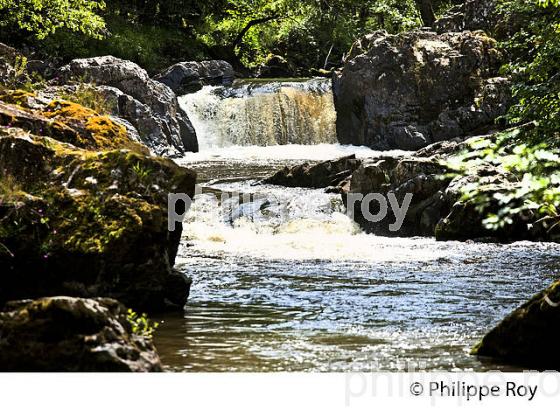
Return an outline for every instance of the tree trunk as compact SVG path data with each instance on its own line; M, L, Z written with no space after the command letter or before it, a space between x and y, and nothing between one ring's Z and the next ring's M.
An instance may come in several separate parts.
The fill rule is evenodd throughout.
M416 3L421 15L422 21L424 26L428 27L432 27L436 19L435 14L433 8L433 0L415 0Z

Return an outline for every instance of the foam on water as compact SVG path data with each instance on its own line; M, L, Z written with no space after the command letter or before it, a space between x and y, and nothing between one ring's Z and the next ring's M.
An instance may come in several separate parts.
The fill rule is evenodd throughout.
M432 239L412 238L388 238L365 234L346 214L340 195L324 193L320 190L286 188L261 185L253 186L251 180L245 182L213 184L212 188L228 193L248 194L253 196L253 202L241 205L234 201L219 203L215 194L204 194L197 197L184 223L184 236L197 250L208 254L292 260L360 261L402 261L412 258L430 260L448 256L447 247L438 245Z

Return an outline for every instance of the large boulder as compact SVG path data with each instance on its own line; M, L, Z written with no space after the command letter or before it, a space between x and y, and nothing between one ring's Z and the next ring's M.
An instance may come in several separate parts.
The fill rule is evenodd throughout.
M210 60L199 62L180 62L168 68L154 77L154 80L161 82L166 85L178 95L182 95L198 91L204 86L208 85L217 86L232 86L235 75L233 68L228 62L221 60Z
M435 227L435 235L437 240L459 240L480 239L503 242L513 242L517 240L551 240L555 238L548 233L545 226L541 223L537 223L539 218L534 212L529 210L521 211L512 216L510 222L495 229L489 228L484 222L486 215L497 214L506 205L497 200L504 194L511 192L520 187L514 176L491 167L484 167L469 175L455 178L445 191L445 195L452 204L449 214L440 220ZM484 214L480 210L481 203L473 199L467 200L462 199L462 193L468 184L476 183L480 193L484 193L489 200L484 203ZM514 202L507 205L514 206ZM465 221L470 221L466 225Z
M194 129L185 112L180 107L176 96L172 90L163 83L151 79L145 70L132 62L108 56L83 59L77 59L62 67L57 71L55 82L59 84L66 84L73 81L84 81L91 82L98 86L106 86L114 88L104 90L116 101L114 114L122 117L138 128L144 143L158 155L173 156L180 155L187 151L198 151L198 146ZM116 88L121 92L114 92Z
M479 344L473 348L472 353L479 356L493 358L508 363L536 369L556 370L560 372L560 358L558 354L558 341L560 337L560 281L556 281L550 287L536 295L527 302L515 310L485 336Z
M178 223L174 233L168 230L168 194L178 192L193 196L196 174L167 159L151 156L145 147L128 139L125 127L84 107L64 101L43 101L25 93L17 92L0 96L0 111L0 170L0 301L59 295L87 297L114 297L132 307L148 311L182 308L188 296L191 281L172 269L179 244L182 226Z
M162 371L162 365L149 334L134 333L132 325L127 318L127 309L115 300L109 299L84 299L65 297L55 297L29 301L9 302L0 312L0 371L97 372L145 372Z
M509 100L507 81L497 77L502 58L494 40L479 32L470 32L438 34L427 31L414 31L393 36L382 31L368 35L355 43L347 58L343 69L335 74L333 88L337 113L337 131L339 142L347 144L364 145L377 149L393 149L416 150L435 142L470 135L494 126L495 119L507 111Z

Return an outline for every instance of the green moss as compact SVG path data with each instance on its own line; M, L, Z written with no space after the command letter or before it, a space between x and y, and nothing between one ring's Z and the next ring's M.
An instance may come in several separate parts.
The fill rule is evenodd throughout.
M0 204L8 202L8 203L15 202L21 199L25 194L22 190L21 186L16 180L13 176L8 174L9 175L3 175L0 181Z
M12 90L10 89L6 89L1 91L0 92L0 101L10 104L12 104L24 107L29 108L29 99L36 97L34 93L19 89Z

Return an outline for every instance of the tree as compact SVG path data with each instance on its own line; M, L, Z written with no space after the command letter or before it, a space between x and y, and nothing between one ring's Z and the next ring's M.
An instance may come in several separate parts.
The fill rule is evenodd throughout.
M560 0L500 0L502 17L512 32L504 45L512 62L502 68L511 77L513 84L512 90L515 102L505 117L514 128L498 136L496 141L482 140L474 143L471 151L459 159L459 168L463 170L472 169L474 165L490 164L509 172L518 180L498 193L489 193L475 183L465 188L465 198L474 201L480 211L486 215L485 223L488 228L496 229L512 223L515 215L529 212L540 219L538 224L557 235L560 230L560 36ZM497 200L501 208L491 214L487 205Z
M105 7L105 3L101 1L85 0L0 0L0 27L13 32L26 32L34 36L38 39L42 39L62 28L81 33L97 38L101 38L105 25L104 20L96 13Z
M434 11L433 0L415 0L422 19L423 25L427 27L432 27L436 19Z

